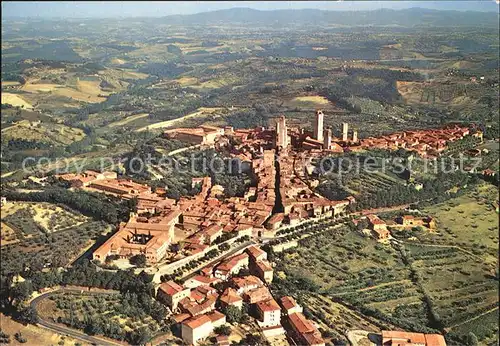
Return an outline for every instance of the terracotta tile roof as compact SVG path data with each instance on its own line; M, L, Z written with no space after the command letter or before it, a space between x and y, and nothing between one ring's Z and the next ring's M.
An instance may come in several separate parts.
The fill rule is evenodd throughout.
M377 216L375 215L367 215L367 217L369 220L371 224L376 225L383 225L386 223Z
M205 276L211 276L213 272L213 266L207 266L203 268L199 272Z
M200 302L204 300L206 296L202 293L196 290L192 290L190 293L190 297L195 301Z
M315 331L316 331L316 329L312 323L308 320L305 317L302 313L294 313L289 315L289 319L292 326L298 333L302 334L311 333Z
M192 279L206 285L209 285L216 282L220 281L220 280L216 278L212 278L204 275L197 275L192 278Z
M220 320L225 318L226 316L222 313L216 310L213 311L207 314L208 318L209 317L212 322L216 322Z
M169 281L161 284L159 288L161 290L165 293L171 296L184 290L184 288L173 281Z
M263 301L257 303L257 307L260 311L264 312L268 312L273 311L280 310L280 307L275 300L271 298L271 299Z
M201 316L196 316L185 321L181 324L185 325L194 330L206 324L207 323L211 323L211 319L206 315L199 315Z
M244 296L247 301L251 304L255 303L272 298L272 297L267 287L261 287L254 289L245 293Z
M324 345L326 343L325 342L321 337L319 333L305 333L307 334L303 334L302 337L306 342L308 346Z
M187 298L183 299L180 303L181 306L183 310L187 311L189 313L193 316L195 316L206 313L215 309L215 305L217 298L213 296L209 296L208 298L201 303L193 302L192 302Z
M281 306L286 310L289 310L297 306L299 306L298 305L293 297L289 296L285 296L280 299Z
M388 339L392 339L396 341L403 341L409 343L415 343L424 344L425 346L426 342L425 335L422 333L403 332L401 331L382 331L382 336L383 340Z
M261 249L255 246L252 246L246 249L246 250L253 259L257 259L262 256L267 256L267 253Z
M241 277L235 277L231 280L234 286L239 289L241 288L245 288L253 286L259 286L259 287L264 285L262 281L257 277L252 275L247 275L249 276Z
M176 323L180 323L190 318L191 316L191 315L186 313L183 313L175 315L174 314L173 319L174 319Z
M282 222L284 219L284 214L282 213L277 213L270 217L268 221L266 222L269 224L274 224L280 222Z
M195 290L206 296L208 295L212 295L217 293L217 291L215 288L208 285L201 285L203 286L198 286Z
M221 302L223 302L228 305L231 305L239 302L243 300L233 288L227 288L222 294L219 298Z
M230 271L237 265L242 261L248 260L248 254L244 253L235 256L223 261L217 268L217 270L225 271L229 272Z
M273 269L269 263L269 262L262 260L256 262L256 266L263 272L268 272L273 271Z
M446 343L444 338L443 335L437 334L425 334L425 338L427 343L427 346L446 346Z

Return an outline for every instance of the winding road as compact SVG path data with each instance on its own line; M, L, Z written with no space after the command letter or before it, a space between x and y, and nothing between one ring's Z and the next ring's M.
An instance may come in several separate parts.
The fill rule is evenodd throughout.
M62 325L45 320L38 316L38 325L42 327L63 335L67 335L71 337L94 345L117 346L122 346L125 344L94 336L91 336L79 331ZM82 290L86 294L98 295L109 294L117 294L119 291L92 291L68 288L61 288L57 290L43 293L35 298L30 302L30 306L37 311L38 304L43 300L53 295L63 293L82 293Z

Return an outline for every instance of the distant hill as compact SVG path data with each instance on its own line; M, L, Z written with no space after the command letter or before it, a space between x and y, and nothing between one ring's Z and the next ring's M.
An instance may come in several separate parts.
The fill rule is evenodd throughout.
M369 11L331 11L312 9L275 10L267 11L262 11L249 8L234 8L230 9L186 15L173 15L160 18L149 18L150 21L168 24L196 24L201 25L223 23L256 24L260 25L321 26L328 25L351 26L362 26L366 25L377 26L401 26L405 27L426 26L437 26L450 27L454 26L489 27L498 27L499 14L494 12L452 11L446 11L417 8L398 10L384 9Z

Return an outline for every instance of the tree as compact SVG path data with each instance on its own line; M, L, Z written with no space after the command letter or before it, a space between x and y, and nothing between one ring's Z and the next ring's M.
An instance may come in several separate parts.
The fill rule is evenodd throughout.
M226 316L227 321L230 323L238 322L241 320L242 314L241 310L235 306L227 306L223 311Z
M137 266L138 267L145 267L147 262L146 257L144 254L137 254L139 255L132 256L129 260L130 263Z
M14 336L16 340L20 343L26 343L27 341L27 339L20 333L22 332L16 332Z
M231 334L231 328L229 325L225 324L226 325L219 326L214 329L214 331L216 334L228 336Z
M145 327L142 327L130 333L129 338L129 342L134 345L144 345L151 337L151 333L149 329Z
M466 337L466 341L467 345L472 346L477 346L479 343L477 336L472 332L469 332L467 336Z
M240 341L241 346L242 345L255 346L268 345L269 343L259 334L247 334L245 338Z
M11 302L15 302L18 304L29 298L33 292L33 288L30 280L18 283L12 290L11 293Z
M10 335L9 335L5 333L0 329L0 344L9 344L11 340L10 339Z
M90 335L103 334L103 329L101 324L99 320L95 318L91 317L85 317L85 324L84 331L85 333Z
M36 324L38 320L37 314L36 310L33 307L29 306L28 307L24 309L19 312L19 320L26 323Z

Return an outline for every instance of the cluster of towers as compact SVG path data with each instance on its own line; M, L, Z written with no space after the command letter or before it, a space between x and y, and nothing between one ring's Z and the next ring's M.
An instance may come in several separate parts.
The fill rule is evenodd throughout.
M313 138L306 139L309 145L326 149L331 149L339 139L334 139L332 133L332 129L328 127L324 129L324 114L321 110L317 110L314 123ZM276 136L275 138L277 147L285 148L291 143L288 135L285 116L281 115L277 120L276 125ZM350 142L354 143L358 141L358 134L356 130L353 130L352 138L350 141L348 135L349 127L348 123L342 123L342 136L341 141L345 143ZM302 128L301 132L303 135L305 131Z
M332 141L332 132L330 128L323 129L324 115L322 111L318 110L316 114L314 126L314 139L324 143L324 148L326 149L330 148ZM342 142L349 142L348 133L349 127L348 123L342 123ZM356 130L353 129L352 142L358 142L358 134Z

